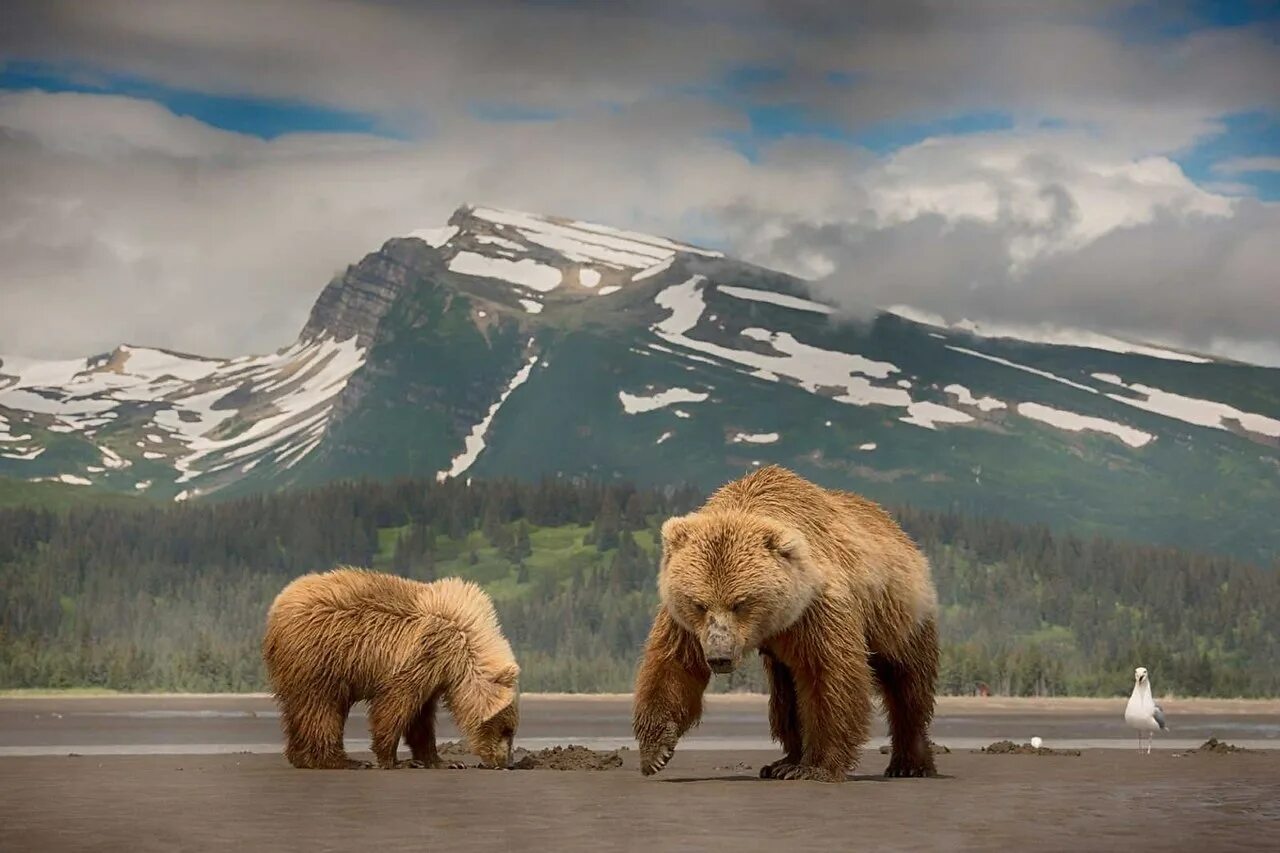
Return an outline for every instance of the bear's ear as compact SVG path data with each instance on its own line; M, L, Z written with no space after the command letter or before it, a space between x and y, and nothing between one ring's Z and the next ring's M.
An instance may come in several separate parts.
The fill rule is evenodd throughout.
M766 548L789 560L797 559L803 552L806 544L803 534L796 530L782 527L767 530L764 535Z
M661 529L661 533L664 551L670 552L676 550L688 540L690 529L690 524L688 516L677 516L666 520Z
M494 681L479 681L472 686L473 693L469 698L469 703L474 709L480 722L490 719L509 705L514 701L516 692L513 685L501 684Z
M520 671L517 664L512 663L494 676L493 681L496 684L503 687L514 688L517 684Z

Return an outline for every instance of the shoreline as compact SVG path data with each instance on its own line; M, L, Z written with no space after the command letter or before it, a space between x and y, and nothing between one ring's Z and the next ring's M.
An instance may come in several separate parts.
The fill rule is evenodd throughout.
M1110 697L1012 697L938 696L936 703L938 713L972 712L979 713L1028 713L1073 711L1079 713L1110 713L1126 696L1119 695ZM77 688L64 690L36 689L0 690L0 702L6 703L27 700L164 700L168 701L211 700L272 700L272 694L263 692L233 693L131 692ZM1167 712L1230 714L1280 714L1280 697L1263 699L1161 696L1156 699ZM521 703L562 702L631 702L632 694L628 693L521 693ZM709 704L752 705L767 703L768 694L746 693L707 693L704 698Z

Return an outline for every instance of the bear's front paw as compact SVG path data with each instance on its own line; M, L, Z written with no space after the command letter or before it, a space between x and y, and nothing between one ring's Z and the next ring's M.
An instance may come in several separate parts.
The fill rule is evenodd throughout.
M759 775L761 779L782 778L780 774L799 763L798 759L788 756L768 764L761 767Z
M640 745L642 774L646 776L652 775L663 769L671 758L678 740L677 728L674 722L667 722L656 734L643 736Z
M894 756L884 772L885 777L896 778L921 778L937 776L936 768L931 757L920 759Z
M405 760L397 760L394 765L394 769L424 769L429 767L429 763L416 759L409 759Z
M837 773L826 768L812 765L794 764L789 764L772 770L770 778L781 780L794 781L801 780L827 782L842 782L846 779L844 773Z

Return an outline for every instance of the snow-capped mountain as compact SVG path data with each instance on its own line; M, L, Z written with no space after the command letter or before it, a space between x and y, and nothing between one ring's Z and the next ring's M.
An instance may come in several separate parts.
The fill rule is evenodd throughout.
M218 360L129 346L81 362L0 361L0 475L81 484L177 499L313 483L347 476L584 476L712 486L753 466L777 460L827 484L851 487L886 501L949 506L1074 529L1271 558L1280 552L1273 516L1280 505L1280 371L1085 332L958 325L895 305L868 323L847 323L796 279L672 240L559 218L486 208L462 208L445 225L396 237L325 286L297 342L274 355Z

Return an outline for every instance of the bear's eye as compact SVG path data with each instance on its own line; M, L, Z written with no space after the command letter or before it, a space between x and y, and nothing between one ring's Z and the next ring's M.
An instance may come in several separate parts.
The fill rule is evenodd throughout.
M694 610L700 615L706 614L708 608L703 603L696 601L691 602L691 603Z
M748 602L744 599L736 602L731 605L731 612L738 614L747 608Z

